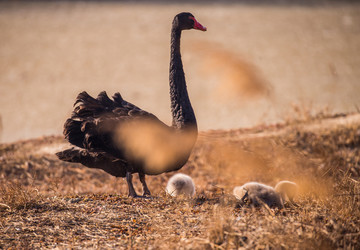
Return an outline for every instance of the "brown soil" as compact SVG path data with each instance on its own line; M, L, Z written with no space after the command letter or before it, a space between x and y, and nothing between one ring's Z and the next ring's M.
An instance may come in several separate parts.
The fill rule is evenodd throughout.
M167 196L164 191L168 179L172 173L147 178L149 187L153 195L152 199L135 199L127 197L126 181L108 175L102 171L60 161L55 157L54 152L68 146L62 137L47 137L7 144L0 144L0 248L102 248L169 249L178 248L193 249L280 248L302 248L324 249L341 248L358 249L360 240L360 177L360 129L359 114L328 117L313 117L272 126L259 126L252 129L202 132L188 162L180 171L189 175L195 180L197 195L190 199L178 199ZM286 204L283 210L264 207L239 206L231 194L234 186L250 181L258 181L270 185L285 179L299 183L300 193L293 204ZM140 183L136 180L136 187L140 188Z

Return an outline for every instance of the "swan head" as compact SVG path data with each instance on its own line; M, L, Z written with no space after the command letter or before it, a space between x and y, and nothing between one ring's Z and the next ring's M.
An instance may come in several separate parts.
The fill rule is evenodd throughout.
M182 12L175 16L173 23L173 25L175 25L182 30L197 29L197 30L206 31L207 29L207 28L200 24L191 13L186 12Z

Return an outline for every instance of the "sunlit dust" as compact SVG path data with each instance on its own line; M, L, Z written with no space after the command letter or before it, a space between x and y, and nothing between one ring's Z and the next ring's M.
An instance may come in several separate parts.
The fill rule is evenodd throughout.
M214 96L220 100L237 99L239 100L244 98L248 99L264 97L269 97L271 92L271 87L268 81L263 76L257 67L232 51L229 51L216 44L202 42L200 47L195 47L195 51L201 53L202 57L202 70L203 74L210 78L214 78L217 83L214 92Z
M128 158L139 164L144 164L146 173L151 174L158 174L164 172L175 170L181 167L186 161L196 140L196 134L193 130L181 131L177 131L157 121L137 119L121 125L117 128L116 137L117 146L124 149Z

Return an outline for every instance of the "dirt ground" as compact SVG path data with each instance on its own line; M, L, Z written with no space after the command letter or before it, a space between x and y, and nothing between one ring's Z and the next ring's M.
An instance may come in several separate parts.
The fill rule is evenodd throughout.
M188 3L184 4L174 1L170 3L141 1L108 2L86 1L25 2L17 1L0 1L0 115L2 122L1 142L9 142L46 135L60 135L64 121L69 115L76 95L84 89L94 96L105 89L110 96L119 91L125 99L156 115L165 122L170 123L170 109L168 80L170 29L172 18L181 11L190 11L209 31L205 32L187 31L182 36L182 51L189 92L197 117L200 130L219 129L232 129L282 121L284 117L292 112L291 105L295 104L316 113L326 108L333 112L355 112L360 105L359 98L360 60L358 54L360 50L360 5L354 1L342 1L336 4L326 1L298 1L290 1L246 1L242 4L229 1Z
M50 136L0 145L0 249L37 248L89 248L174 249L267 249L271 248L292 249L360 249L360 114L330 116L321 114L315 117L308 114L281 124L269 126L258 126L251 129L235 130L219 130L200 133L198 141L188 162L180 171L193 177L196 187L196 195L192 198L174 198L166 195L164 190L168 179L173 173L147 177L148 185L152 193L151 199L128 198L126 180L113 178L101 170L87 168L83 166L59 161L53 153L68 146L62 137ZM249 181L257 181L273 186L280 180L295 181L301 189L293 204L287 202L282 210L265 207L240 206L232 194L233 187ZM135 176L136 188L141 188Z

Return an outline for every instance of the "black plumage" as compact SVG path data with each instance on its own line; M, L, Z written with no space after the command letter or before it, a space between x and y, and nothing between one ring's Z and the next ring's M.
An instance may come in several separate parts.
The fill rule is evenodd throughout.
M126 177L129 188L129 195L135 197L137 196L132 184L132 173L138 173L144 190L144 195L151 195L145 181L145 174L158 174L178 170L186 163L197 136L197 125L195 116L188 96L180 51L180 43L181 31L187 29L193 29L207 30L196 21L191 13L181 13L174 17L171 35L171 51L169 79L171 103L171 109L173 118L172 127L167 126L155 116L124 100L118 92L110 99L105 92L101 92L95 99L86 92L80 93L76 99L71 117L64 123L64 136L74 147L57 153L59 159L70 162L77 162L91 168L99 168L116 177ZM152 157L152 154L160 155L160 159ZM142 126L145 124L150 124L149 128ZM144 136L149 139L143 140Z

